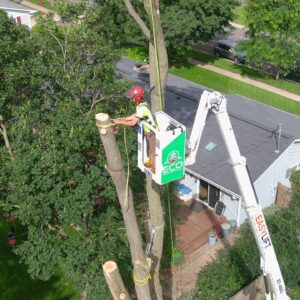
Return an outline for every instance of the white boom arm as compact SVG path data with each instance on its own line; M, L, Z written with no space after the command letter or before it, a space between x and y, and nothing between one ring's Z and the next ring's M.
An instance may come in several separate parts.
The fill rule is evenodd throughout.
M185 164L194 164L195 158L205 123L208 112L210 109L215 113L230 159L238 185L242 195L246 212L260 253L261 261L261 267L264 276L266 287L266 295L267 299L271 299L268 283L270 283L273 294L273 299L280 300L285 300L290 299L286 293L285 285L270 236L268 230L263 213L262 208L258 201L246 164L246 159L241 154L231 124L227 110L227 99L220 93L204 91L201 97L191 134L190 142L188 146L190 151Z

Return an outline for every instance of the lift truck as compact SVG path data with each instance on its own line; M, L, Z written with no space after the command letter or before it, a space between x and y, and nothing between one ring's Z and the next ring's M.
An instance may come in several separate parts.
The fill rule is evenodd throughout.
M242 195L246 212L260 253L261 261L261 267L264 277L266 289L266 298L271 299L269 284L273 293L273 299L280 300L285 300L290 299L286 293L285 285L270 236L261 206L258 201L255 191L246 163L246 158L241 155L227 111L227 100L224 95L216 92L211 93L205 90L201 97L191 134L190 141L188 146L189 150L189 154L186 159L187 164L194 164L195 158L205 123L208 112L211 110L215 115L228 152L230 161L240 190Z
M194 164L201 137L209 111L212 111L215 115L229 155L231 165L234 171L235 177L242 195L246 212L260 253L261 263L261 268L264 278L266 290L266 299L286 300L290 299L287 294L285 285L277 259L261 206L259 203L246 163L246 158L241 155L231 124L227 110L227 100L224 95L217 92L204 91L201 96L189 141L185 146L185 137L186 130L184 126L163 112L158 112L156 115L159 130L152 129L156 135L156 163L157 169L154 174L148 169L147 169L143 163L146 157L146 148L143 136L143 120L138 127L138 165L141 170L152 176L152 179L159 184L164 184L168 182L182 178L184 175L184 166ZM271 295L272 290L273 298Z

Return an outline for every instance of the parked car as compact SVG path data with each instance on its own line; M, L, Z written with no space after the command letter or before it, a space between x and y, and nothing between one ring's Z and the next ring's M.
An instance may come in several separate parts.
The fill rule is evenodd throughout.
M246 53L240 49L239 48L239 44L231 40L227 39L222 39L217 41L216 40L214 47L214 52L217 57L221 56L227 58L236 62L237 63L245 63L246 61Z

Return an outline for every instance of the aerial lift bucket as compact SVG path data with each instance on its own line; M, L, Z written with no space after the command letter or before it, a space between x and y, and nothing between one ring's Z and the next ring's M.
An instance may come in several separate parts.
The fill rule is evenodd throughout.
M152 178L157 184L161 185L183 178L185 171L185 155L186 133L186 127L161 111L154 114L159 130L157 130L150 125L147 121L141 121L138 125L138 166L140 170L153 177ZM154 170L144 165L148 159L146 135L145 137L144 126L147 126L155 135L155 170Z

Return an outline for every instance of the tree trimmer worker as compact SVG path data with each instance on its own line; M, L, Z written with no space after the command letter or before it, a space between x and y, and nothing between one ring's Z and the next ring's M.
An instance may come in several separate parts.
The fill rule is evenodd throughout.
M144 120L157 130L158 128L157 124L154 118L148 105L144 100L143 96L145 92L141 86L134 86L128 91L129 97L130 95L130 100L136 104L136 112L129 116L112 120L113 123L128 126L135 126L140 120ZM149 159L143 164L148 168L155 174L155 136L154 132L150 130L150 128L143 124L143 129L146 137L147 143L147 150Z

